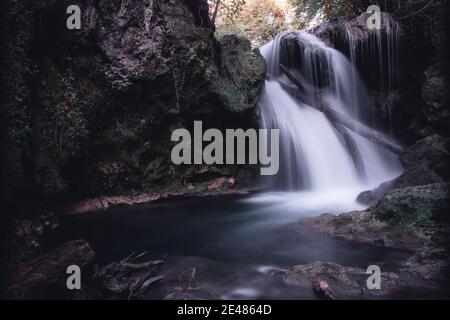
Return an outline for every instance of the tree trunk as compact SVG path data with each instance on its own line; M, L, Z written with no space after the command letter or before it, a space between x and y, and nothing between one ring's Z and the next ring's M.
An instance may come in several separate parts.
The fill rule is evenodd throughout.
M221 0L217 0L214 11L212 18L212 22L214 26L215 24L218 13L221 2Z

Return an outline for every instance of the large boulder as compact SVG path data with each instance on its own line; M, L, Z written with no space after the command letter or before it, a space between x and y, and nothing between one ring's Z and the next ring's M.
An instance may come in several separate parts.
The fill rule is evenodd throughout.
M392 190L382 197L380 201L373 207L365 211L357 211L338 215L326 214L317 217L300 220L302 224L317 230L342 239L366 242L396 248L411 250L417 250L423 246L439 228L440 224L447 224L450 219L447 210L449 199L449 184L441 183Z
M448 212L449 196L450 184L443 183L439 184L435 184L411 187L400 189L394 189L385 195L372 210L376 217L382 220L387 221L392 224L400 224L406 227L411 226L419 228L423 227L425 228L435 223L437 219L450 221L450 216Z

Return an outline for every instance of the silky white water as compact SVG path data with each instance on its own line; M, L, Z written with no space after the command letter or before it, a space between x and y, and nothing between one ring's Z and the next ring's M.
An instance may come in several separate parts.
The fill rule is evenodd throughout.
M261 48L261 52L266 60L268 72L265 89L260 102L261 126L268 129L276 128L280 130L280 170L278 175L269 182L274 192L261 195L251 201L267 201L275 206L280 205L280 210L316 212L318 214L325 212L340 212L362 208L355 200L360 192L377 187L381 183L394 178L400 174L402 169L397 156L349 130L345 129L356 145L356 150L350 150L334 124L321 112L293 97L281 86L280 82L293 84L282 74L280 63L292 71L305 87L305 94L310 96L304 101L313 101L319 97L332 108L352 118L356 121L361 121L366 112L367 95L365 86L354 65L341 53L325 44L313 35L300 31L279 34L273 41ZM357 170L355 159L357 153L362 161L362 170Z

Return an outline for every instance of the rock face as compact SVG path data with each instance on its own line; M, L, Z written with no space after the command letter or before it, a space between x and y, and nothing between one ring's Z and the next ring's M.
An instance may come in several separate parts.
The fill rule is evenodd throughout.
M422 98L426 105L424 112L427 121L431 124L437 126L435 127L444 128L450 121L450 111L448 107L448 90L449 86L447 82L445 71L445 66L442 62L428 66L424 73L425 81L422 90Z
M54 250L24 264L15 270L10 281L11 283L8 289L8 297L14 299L35 299L52 298L56 299L69 298L73 298L73 292L67 289L66 282L68 275L65 270L71 265L76 265L80 267L83 273L87 270L86 268L92 265L95 257L95 253L87 242L83 240L69 242Z
M409 130L399 130L398 134L407 141L414 142L418 139L437 133L449 137L449 127L443 124L449 122L449 113L448 94L449 90L448 63L448 45L449 41L448 24L449 5L448 1L436 0L433 5L411 19L400 20L402 30L401 75L399 90L401 94L397 112L398 118L404 129L409 128Z
M399 188L409 186L426 185L424 184L439 183L449 181L450 161L449 140L439 135L432 135L418 141L413 145L407 148L404 155L402 156L401 161L404 167L404 172L393 184L392 188Z
M82 9L82 29L67 31L65 10L71 1L35 1L31 6L22 1L4 1L2 11L6 27L3 36L17 34L21 39L13 43L3 42L2 51L6 57L2 82L8 95L2 103L3 138L2 145L2 194L12 194L22 189L49 196L69 192L76 195L121 194L156 188L174 188L183 184L196 169L192 167L176 167L170 162L171 132L180 127L191 129L194 120L202 120L204 128L246 128L254 126L253 109L258 101L265 77L265 61L257 50L252 50L247 40L232 36L217 40L214 36L214 27L208 16L207 0L151 0L98 2L87 0L77 2ZM231 166L227 168L216 168L219 176L232 177L237 169ZM24 86L18 87L10 80L18 75ZM27 17L29 24L21 24L16 17ZM21 61L20 72L16 60ZM40 21L39 28L33 26Z

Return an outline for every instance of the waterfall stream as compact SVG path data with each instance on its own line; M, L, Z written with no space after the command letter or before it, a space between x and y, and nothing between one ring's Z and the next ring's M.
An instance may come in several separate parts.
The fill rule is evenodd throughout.
M327 203L327 195L331 195L333 207L337 201L353 202L359 192L375 187L385 181L392 179L401 173L401 166L396 155L345 128L340 130L321 112L311 106L299 101L283 88L282 83L289 83L288 78L283 75L280 64L285 65L301 82L305 89L306 101L316 101L318 97L324 101L333 109L359 122L363 122L367 112L368 96L365 86L354 64L340 52L330 47L313 35L300 31L288 31L280 34L272 41L261 48L261 52L266 59L268 71L268 77L260 104L262 128L280 128L280 170L278 175L269 182L274 190L306 192L310 195L321 196L321 203ZM346 143L343 134L353 140L354 151ZM360 158L361 168L357 166L356 156ZM356 59L357 52L352 50L352 56Z

